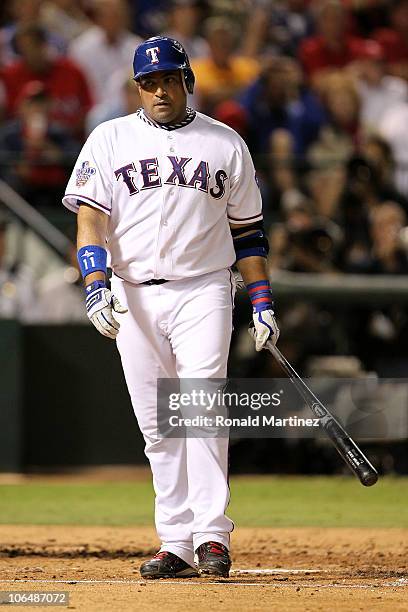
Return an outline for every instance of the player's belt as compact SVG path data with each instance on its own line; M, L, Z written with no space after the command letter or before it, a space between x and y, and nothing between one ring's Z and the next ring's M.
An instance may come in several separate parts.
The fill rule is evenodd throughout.
M165 279L153 279L144 282L140 284L147 285L160 285L169 281Z

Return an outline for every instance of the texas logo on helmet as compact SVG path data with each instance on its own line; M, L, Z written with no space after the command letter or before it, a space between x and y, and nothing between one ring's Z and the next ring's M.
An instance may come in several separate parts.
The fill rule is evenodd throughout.
M157 63L159 62L159 58L158 55L160 52L160 48L158 47L152 47L146 50L146 56L147 54L150 58L152 64Z
M169 37L163 36L156 36L145 41L136 48L133 62L134 78L137 82L143 76L156 71L175 70L181 70L186 91L191 94L193 93L195 78L186 51L180 42Z

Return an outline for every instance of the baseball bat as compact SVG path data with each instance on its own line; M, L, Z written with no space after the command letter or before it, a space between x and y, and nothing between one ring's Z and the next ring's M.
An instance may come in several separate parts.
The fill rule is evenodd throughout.
M319 420L320 425L332 442L342 458L358 478L363 485L368 487L374 485L378 479L378 473L361 450L348 434L342 426L314 394L276 346L269 340L266 344L265 348L267 348L278 362L313 413ZM253 335L252 324L249 331Z

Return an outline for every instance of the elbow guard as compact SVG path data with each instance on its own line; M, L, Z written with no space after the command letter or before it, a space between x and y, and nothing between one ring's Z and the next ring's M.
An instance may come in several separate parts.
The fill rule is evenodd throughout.
M236 262L246 257L257 256L266 258L269 251L269 244L262 225L257 223L238 230L232 230L233 241L236 254ZM241 233L253 230L255 225L257 225L256 231L255 231L248 235L240 237Z

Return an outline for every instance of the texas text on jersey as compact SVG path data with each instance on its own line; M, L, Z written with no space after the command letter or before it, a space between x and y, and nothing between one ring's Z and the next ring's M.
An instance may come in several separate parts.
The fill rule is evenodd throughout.
M231 266L236 258L229 223L246 224L262 220L262 204L252 161L245 143L232 129L198 112L190 111L185 121L169 130L149 119L141 108L137 113L107 122L97 127L88 139L79 157L67 187L64 204L72 210L77 210L79 200L101 209L111 216L107 241L114 273L127 281L138 283L154 278L179 279L203 274Z

